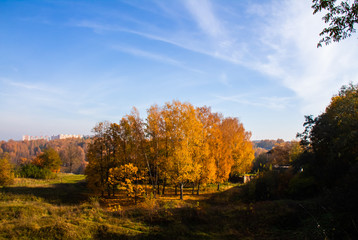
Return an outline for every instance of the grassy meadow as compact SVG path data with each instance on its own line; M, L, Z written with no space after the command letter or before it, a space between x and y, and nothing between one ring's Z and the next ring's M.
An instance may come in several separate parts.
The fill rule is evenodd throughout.
M325 235L324 230L317 227L317 222L322 220L311 214L317 207L314 201L304 202L289 200L269 201L253 203L245 203L240 198L240 186L229 184L223 186L220 192L215 192L216 186L207 186L201 195L191 195L191 189L187 187L183 201L179 201L179 196L175 196L173 189L169 189L167 195L160 196L156 199L145 198L136 206L127 202L120 198L104 199L91 195L87 190L84 175L60 174L55 180L16 179L14 184L8 187L0 189L0 239L324 239Z

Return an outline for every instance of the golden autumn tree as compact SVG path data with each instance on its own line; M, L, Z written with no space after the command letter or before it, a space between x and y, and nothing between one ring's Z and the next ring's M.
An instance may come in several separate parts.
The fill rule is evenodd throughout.
M4 186L8 185L12 183L14 178L13 170L8 158L5 154L4 156L0 156L0 186Z
M92 129L95 134L92 141L89 145L87 154L88 164L85 171L87 181L90 188L96 192L100 192L103 198L105 190L107 190L108 197L110 194L110 185L108 181L109 177L109 169L115 166L114 151L113 147L111 146L112 140L110 133L116 125L108 122L100 122Z
M217 152L216 155L216 162L217 170L216 179L218 186L218 191L220 188L220 183L228 180L230 174L233 170L237 173L241 174L250 170L252 162L254 159L254 151L251 142L249 141L250 133L246 132L242 124L238 120L237 118L223 118L219 126L214 132L216 138L215 140L214 147Z
M252 143L250 140L251 136L251 132L246 132L244 128L242 122L241 124L237 118L227 118L225 122L229 125L230 132L232 133L231 142L232 158L233 156L234 163L232 167L231 174L236 174L240 175L250 171L252 167L253 161L255 157L254 155L254 151Z
M141 118L140 118L138 110L135 108L133 108L130 114L126 116L127 117L130 130L131 157L131 161L135 166L140 168L139 170L144 168L146 167L146 163L145 158L146 160L145 143L146 139L145 138L145 134L143 126L144 124Z
M138 168L131 163L123 165L122 166L109 169L109 181L112 185L116 185L119 189L124 190L127 194L127 196L133 198L135 203L136 205L137 203L138 197L142 196L144 192L144 188L140 185L139 186L138 181L140 181L144 179L144 177L140 175Z
M226 131L225 127L222 123L221 118L219 125L215 125L212 130L213 138L211 144L211 149L213 156L214 154L216 169L216 182L218 185L217 190L220 191L220 184L227 180L231 171L231 168L234 162L231 155L230 142L230 134Z
M147 141L145 136L144 125L143 121L140 117L139 113L137 109L133 107L133 108L130 114L126 116L128 120L130 131L130 142L131 146L130 150L131 150L130 156L131 164L137 169L133 173L134 182L135 188L135 202L137 202L137 196L142 193L137 189L142 189L138 182L142 181L147 180L148 166L147 146Z
M201 131L201 124L196 115L195 108L191 105L187 103L182 103L178 101L174 101L171 103L167 103L163 110L163 117L165 126L165 130L168 140L168 149L170 149L168 153L168 171L173 183L180 186L180 199L183 199L183 187L187 182L194 181L198 173L197 168L197 162L194 161L195 147L198 144Z
M111 168L121 167L128 164L132 164L137 167L141 163L140 154L140 140L137 139L142 137L140 135L138 138L138 133L136 132L137 122L135 121L141 121L138 116L133 115L136 110L134 109L130 115L127 115L120 120L119 124L114 123L110 124L110 127L107 131L107 143L110 148L109 155L111 160L108 166L108 173ZM110 181L107 182L111 187L113 197L118 186L118 184L114 184ZM141 122L137 123L141 124Z
M173 101L161 107L154 105L148 109L146 123L141 119L137 110L133 108L132 112L121 119L118 124L114 123L104 122L97 124L93 130L95 134L88 148L87 156L89 163L86 169L86 173L89 186L103 195L106 190L109 197L111 190L113 195L120 184L127 184L127 190L140 188L146 180L151 183L154 194L159 193L159 185L163 184L163 194L167 183L180 187L180 199L183 199L183 189L186 184L191 183L194 191L196 185L198 195L200 191L200 185L216 182L220 189L220 183L228 180L230 173L243 173L249 170L253 159L253 151L250 139L250 133L246 132L242 124L235 118L223 118L221 114L211 112L209 107L194 108L191 104ZM119 176L128 170L131 166L131 188L127 183L125 179ZM138 191L133 190L136 199Z
M167 175L166 169L168 154L168 139L165 133L164 129L162 109L157 105L152 105L147 111L147 116L145 132L146 132L148 140L148 146L149 150L148 152L147 161L149 176L152 186L155 199L157 194L159 194L159 183L160 177L162 177L163 187L163 194L164 194Z
M194 187L195 182L199 179L199 176L204 166L203 161L204 159L208 160L207 156L208 152L207 151L207 147L205 144L204 137L203 133L204 133L203 125L198 116L196 109L190 104L186 104L182 115L183 125L183 129L185 134L184 137L187 141L183 141L184 145L184 149L189 153L189 157L191 161L191 165L193 169L191 170L190 174L187 178L189 182L192 182Z
M213 153L210 148L213 146L212 141L213 136L213 131L215 128L215 124L219 123L219 118L217 114L211 112L211 108L205 106L196 109L197 115L202 125L200 137L200 141L197 150L198 150L195 159L198 163L198 173L196 177L195 181L197 185L197 193L199 196L201 184L205 184L214 182L216 173L215 157Z
M39 167L43 168L48 169L53 172L59 172L62 162L60 157L57 151L50 147L46 149L45 149L43 153L42 153L37 157L33 160L33 164Z
M139 116L138 112L134 109L131 114L124 117L120 120L119 124L106 122L101 122L97 124L93 130L95 134L91 143L89 144L87 156L89 163L86 169L86 174L89 186L94 190L100 192L103 197L106 190L109 197L112 191L113 196L117 187L114 183L109 181L109 169L119 167L131 163L141 170L136 172L143 172L147 171L143 169L145 165L143 148L144 137L143 124Z

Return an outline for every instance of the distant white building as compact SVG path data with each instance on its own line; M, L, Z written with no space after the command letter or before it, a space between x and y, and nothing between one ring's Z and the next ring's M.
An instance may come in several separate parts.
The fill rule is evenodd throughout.
M39 140L47 140L47 141L51 139L49 136L35 136L23 135L23 141Z
M51 140L60 139L76 138L83 138L83 136L82 135L66 134L58 134L60 135L55 135L51 137Z
M23 135L22 140L24 141L41 140L47 140L47 141L59 139L77 138L83 138L83 136L82 135L66 134L60 134L58 135L54 135L50 137L48 136L35 136Z
M22 138L23 141L29 141L30 140L29 137L31 137L27 135L23 135Z

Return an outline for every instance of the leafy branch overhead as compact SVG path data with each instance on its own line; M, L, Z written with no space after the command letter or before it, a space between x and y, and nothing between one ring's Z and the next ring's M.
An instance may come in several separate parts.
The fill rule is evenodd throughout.
M336 0L313 0L312 3L313 3L312 8L314 9L313 14L315 14L324 10L328 11L323 18L324 22L329 24L329 26L323 29L319 36L324 36L319 42L316 47L321 47L323 42L327 45L332 42L338 42L349 37L356 32L355 26L358 22L358 0L351 1L342 1L338 3Z

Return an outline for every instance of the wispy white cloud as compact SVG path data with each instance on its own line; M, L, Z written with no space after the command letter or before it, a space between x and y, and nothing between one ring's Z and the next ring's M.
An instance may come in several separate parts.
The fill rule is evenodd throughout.
M8 79L4 78L0 78L0 81L9 86L29 90L33 90L45 92L54 93L62 93L63 91L61 89L53 87L48 86L42 83L32 83L15 81Z
M232 38L230 38L229 34L221 34L208 36L206 31L204 28L204 34L198 35L198 32L192 32L185 29L184 30L170 31L160 29L153 26L149 32L149 30L135 29L131 29L116 25L100 23L89 20L80 20L71 24L76 27L80 27L92 29L96 33L100 34L107 31L114 32L124 32L139 36L144 38L161 42L168 44L190 51L226 61L236 64L240 64L244 63L243 57L246 50L246 44L242 42L238 43ZM224 33L225 29L221 25L222 31L220 32ZM147 29L149 27L143 27L143 29ZM210 15L214 13L206 13Z
M191 48L191 50L205 54L215 58L237 64L242 64L246 45L231 33L230 28L224 20L221 19L224 17L215 12L213 4L210 0L203 0L193 1L187 0L183 2L203 34L200 36L201 40L201 44L198 44ZM186 42L190 42L190 40L186 40Z
M260 40L263 47L270 49L270 53L264 56L263 60L257 61L250 63L252 67L263 73L273 77L283 85L293 91L297 96L303 100L302 111L306 113L312 113L316 114L324 110L324 106L327 105L332 94L336 93L341 85L351 81L358 82L358 73L355 62L358 56L358 48L351 48L354 44L351 39L346 40L338 44L334 44L317 49L316 45L319 39L318 34L324 26L319 16L313 16L309 2L304 1L286 0L286 1L275 2L270 9L271 14L267 19L268 24L261 29L262 33Z
M215 55L204 49L197 47L201 44L205 44L199 40L195 40L194 36L191 37L189 33L178 33L180 34L164 32L154 28L151 32L143 30L135 30L122 27L115 25L108 24L104 24L92 21L83 20L81 21L73 22L72 25L76 27L80 27L92 29L94 32L99 33L107 31L118 32L124 32L139 36L144 38L161 42L165 43L187 50L203 54L210 55Z
M152 59L153 60L158 61L169 64L178 66L182 64L181 62L171 58L161 55L153 53L136 48L119 46L113 46L112 48L119 51L130 54L135 56Z
M165 30L153 27L148 30L144 28L127 29L119 26L100 24L88 21L77 22L77 26L90 28L96 31L120 31L129 33L149 39L164 42L191 51L242 66L260 73L272 79L273 83L281 85L292 91L302 101L301 112L305 114L311 113L318 114L328 103L331 96L338 91L341 85L351 81L358 82L358 73L355 63L358 56L358 50L355 46L355 39L349 39L317 49L316 45L319 39L318 34L323 27L323 23L319 15L312 15L309 1L285 0L281 1L275 0L263 3L248 3L242 13L251 14L250 26L241 27L243 23L234 18L230 19L216 6L217 2L208 0L192 1L187 0L182 2L200 31L194 32L190 29L179 29ZM157 54L136 51L130 53L175 65L176 61Z
M199 73L203 73L203 71L185 66L185 64L180 61L177 60L166 56L155 53L154 53L136 48L126 46L126 47L116 45L118 46L112 46L113 49L126 53L139 57L150 59L156 61L157 61L175 66L188 70Z
M33 114L34 111L38 114L45 114L45 112L52 111L64 115L75 115L90 116L96 119L98 115L105 116L113 109L113 107L103 103L104 102L103 98L109 94L114 92L117 89L111 85L103 86L103 84L92 86L88 85L86 88L76 89L68 86L60 87L49 86L43 83L32 83L17 81L5 78L0 78L0 82L3 86L4 92L0 91L0 95L3 96L7 104L0 107L0 109L11 108L22 109L23 113Z
M301 111L305 114L311 113L318 114L327 105L332 94L336 93L341 85L350 81L358 82L358 73L355 62L358 56L358 49L353 47L355 39L348 39L338 44L334 44L317 49L316 45L319 39L318 34L323 27L323 23L319 15L312 15L311 2L291 0L279 1L274 0L269 3L248 5L246 12L260 17L260 21L254 23L251 30L234 32L227 30L236 25L232 21L230 26L222 24L226 21L221 20L224 16L214 13L209 0L199 2L187 1L185 3L201 28L209 36L208 40L215 43L205 52L211 56L240 65L259 72L270 77L277 83L293 91L302 102ZM244 44L240 39L242 34L248 34ZM272 102L273 107L282 105Z
M206 0L200 0L194 1L186 0L184 2L190 12L195 19L197 23L202 30L204 32L208 35L215 38L218 38L225 34L226 34L224 29L221 25L220 21L216 16L213 11L210 1Z
M260 97L253 99L253 97L248 95L249 94L241 94L243 95L225 96L216 96L217 99L222 102L231 102L238 103L244 105L259 107L267 108L273 110L283 110L287 108L292 100L292 98L288 97L275 97L277 96L269 97Z

